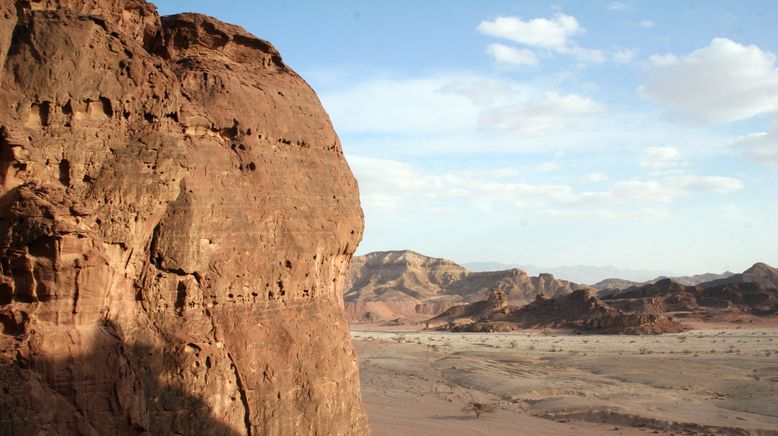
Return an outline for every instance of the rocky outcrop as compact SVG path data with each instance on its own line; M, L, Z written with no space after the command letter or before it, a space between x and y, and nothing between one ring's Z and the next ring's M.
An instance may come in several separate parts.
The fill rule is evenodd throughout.
M538 328L566 328L584 332L603 334L654 334L684 331L682 325L654 308L644 307L636 308L632 311L624 311L598 299L593 290L577 290L570 294L552 298L538 295L532 303L522 306L494 305L495 298L453 308L426 322L427 328L433 328L457 331L480 332L509 331Z
M607 302L621 308L634 306L642 302L648 301L665 311L672 312L694 312L707 313L708 318L715 318L717 309L725 309L734 314L739 313L749 313L759 315L771 315L778 314L778 289L769 287L770 282L761 282L731 280L723 283L717 280L714 284L705 284L698 286L684 286L670 279L665 279L652 284L631 288L622 292L602 297ZM736 277L743 277L739 273Z
M699 286L703 288L710 288L724 285L746 283L755 283L764 288L771 289L778 289L778 269L772 267L764 263L760 262L755 264L740 274L730 275L726 277L699 283Z
M329 120L312 89L284 64L277 50L239 28L203 16L187 14L160 18L153 6L141 0L0 0L0 307L0 434L365 434L369 432L359 393L358 376L341 295L347 268L363 229L357 188Z
M541 274L533 278L520 269L511 269L502 271L472 272L449 260L429 257L410 251L373 252L355 257L350 269L346 286L345 301L349 319L355 321L396 319L412 321L419 321L441 313L451 307L488 298L492 290L500 291L507 303L518 304L530 302L539 294L553 296L564 295L582 287L574 283L556 279L551 274Z

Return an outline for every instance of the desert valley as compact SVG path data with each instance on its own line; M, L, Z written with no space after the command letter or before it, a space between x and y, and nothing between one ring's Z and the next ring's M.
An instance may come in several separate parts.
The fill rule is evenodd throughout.
M705 274L691 277L661 278L640 284L618 279L603 280L590 286L556 279L550 275L531 277L519 269L474 273L448 260L431 258L409 251L372 253L354 258L346 292L345 303L360 364L362 391L374 434L506 434L551 434L778 434L778 303L778 270L760 262L740 274ZM473 402L494 408L477 418L470 409Z

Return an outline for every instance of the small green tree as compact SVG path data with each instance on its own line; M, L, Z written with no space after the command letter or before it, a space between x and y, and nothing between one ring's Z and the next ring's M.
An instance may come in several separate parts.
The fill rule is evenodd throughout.
M481 414L488 413L492 413L496 411L496 408L494 404L477 402L473 401L468 403L462 410L463 412L470 413L474 413L477 419Z

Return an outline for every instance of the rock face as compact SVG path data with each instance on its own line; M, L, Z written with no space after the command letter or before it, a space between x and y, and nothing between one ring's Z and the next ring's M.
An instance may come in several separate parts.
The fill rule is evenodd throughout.
M412 251L371 252L370 254L355 257L350 268L346 285L345 302L349 319L360 321L400 320L419 321L441 313L451 307L488 298L492 290L499 291L506 301L514 304L529 303L539 294L555 296L567 294L581 287L574 283L556 279L550 273L532 277L518 268L501 271L472 272L449 260L428 257Z
M0 434L369 434L359 392L358 375L344 311L342 291L347 268L363 229L358 191L329 120L312 89L284 64L277 50L239 28L203 16L187 14L160 18L153 6L141 0L0 0L0 322Z

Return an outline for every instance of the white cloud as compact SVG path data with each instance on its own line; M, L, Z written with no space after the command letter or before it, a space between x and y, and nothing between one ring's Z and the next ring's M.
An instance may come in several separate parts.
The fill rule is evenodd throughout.
M671 147L650 147L645 150L645 155L640 162L641 166L654 169L664 169L676 166L681 162L681 154L678 149Z
M321 98L338 132L342 134L363 133L415 136L415 141L422 141L442 135L456 136L461 139L467 135L479 136L477 142L486 145L495 138L486 137L485 133L500 135L537 135L552 129L572 125L589 114L604 111L603 105L587 97L575 94L563 94L555 90L542 92L542 86L462 75L435 75L406 79L369 79L359 82L347 82L341 87L321 94Z
M567 124L573 119L581 116L604 111L603 105L587 97L574 94L561 94L557 92L548 92L540 99L501 106L483 113L479 119L479 127L488 131L511 132L532 135L554 128L559 128Z
M613 1L608 4L607 8L610 10L618 11L625 10L630 8L630 4L626 2L620 1Z
M766 132L758 132L747 135L735 143L735 147L741 150L744 157L757 163L774 165L778 165L778 129L773 129Z
M471 77L467 78L463 77L451 77L443 76L441 77L430 77L429 79L440 83L440 85L436 92L446 94L459 95L464 96L479 105L488 105L503 98L520 93L519 87L515 84L500 80L487 78Z
M486 19L478 25L477 30L483 34L521 44L536 49L545 50L547 54L554 53L573 57L583 63L602 63L608 60L609 55L599 49L590 49L579 46L573 38L586 32L574 16L558 13L552 18L539 18L524 20L520 17L502 16L490 21ZM538 59L533 52L510 52L508 46L491 44L487 49L488 53L498 59L497 49L501 58L512 59L520 63L533 62L533 66L537 64Z
M590 182L590 183L606 181L608 180L608 176L606 174L599 172L589 174L575 177L574 180L581 182Z
M729 193L743 189L744 185L742 181L731 177L717 176L678 175L667 178L666 186L671 189L675 189L680 191L709 192L723 194Z
M688 197L696 193L708 193L727 194L741 189L745 186L740 180L729 177L715 176L678 175L659 180L634 180L618 181L614 183L606 191L582 192L559 200L570 205L604 206L653 203L671 203L680 197Z
M615 182L603 191L577 191L571 186L560 184L534 184L519 180L517 172L494 170L445 172L437 174L426 173L412 164L390 160L351 156L349 162L359 182L362 201L367 210L378 209L388 212L413 214L415 209L419 207L425 210L439 209L449 211L459 208L471 208L478 205L490 210L503 209L505 214L512 214L518 209L535 210L557 218L569 218L582 217L613 219L658 218L661 214L647 212L656 209L656 204L669 204L681 197L690 197L697 193L727 194L743 188L743 182L733 178L718 176L678 175L658 180L623 180ZM602 175L594 175L593 179L601 181L607 179Z
M362 202L367 207L401 210L418 199L422 199L431 202L440 200L453 201L458 205L468 205L474 202L498 203L512 207L525 207L531 204L541 204L545 199L562 198L571 194L571 188L564 185L536 185L507 179L514 171L463 171L438 174L426 174L410 164L391 160L351 156L347 159L359 183ZM436 205L432 207L450 207L450 205Z
M760 114L778 111L778 75L773 54L762 50L755 45L745 46L724 38L716 38L707 46L686 55L654 55L649 58L646 83L639 88L639 94L667 107L674 113L683 115L693 120L707 123L730 122L751 117Z
M626 64L631 62L635 57L637 53L633 50L629 49L624 49L616 51L612 54L612 57L615 62L620 63Z
M511 67L533 67L538 65L538 58L531 50L525 49L519 49L501 44L497 43L487 45L486 52L493 57L498 64Z
M482 21L477 28L483 34L511 41L533 47L562 51L568 48L570 38L585 31L574 17L559 13L551 19L537 18L525 21L518 17L510 17L502 16L490 21Z
M639 27L647 28L651 28L655 27L655 25L654 21L650 20L643 20L637 23Z

